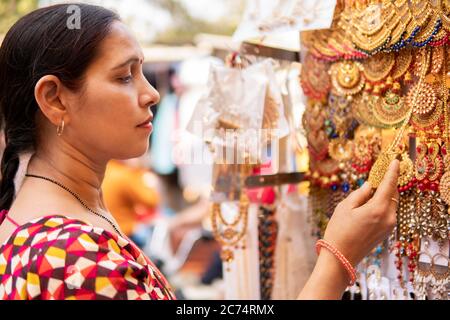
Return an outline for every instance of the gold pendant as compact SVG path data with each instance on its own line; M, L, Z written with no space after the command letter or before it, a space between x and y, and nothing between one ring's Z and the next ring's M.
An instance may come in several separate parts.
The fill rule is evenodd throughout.
M402 159L400 162L400 172L398 181L398 185L400 186L404 186L406 185L413 179L414 175L414 165L407 152L402 153Z
M320 100L326 98L330 88L330 77L328 73L329 64L321 61L315 58L311 54L307 54L305 58L302 69L300 78L301 82L302 88L306 96L313 99Z
M367 59L363 63L363 72L365 76L369 81L374 82L378 82L386 78L389 74L394 66L395 62L395 57L393 53L379 53Z
M389 167L391 162L395 159L396 154L394 153L382 152L379 156L378 158L371 169L369 176L368 181L371 185L373 188L377 188L381 183Z
M334 63L330 69L332 85L332 92L337 95L341 96L354 95L361 91L364 86L364 78L361 73L363 67L359 62L347 61L341 61L343 62Z
M395 64L392 70L391 77L392 75L393 80L396 80L403 76L408 70L411 64L412 60L412 53L411 49L406 48L401 51L400 52L396 58Z
M234 255L233 251L229 249L225 249L223 248L221 252L220 256L222 260L223 261L228 263L233 261L234 257Z
M355 96L354 101L352 105L352 109L355 119L359 122L368 126L379 128L387 128L388 126L379 121L374 115L373 111L375 107L379 102L381 98L378 96L369 94L369 93L365 91L360 95Z
M393 91L389 90L379 101L374 107L373 112L375 118L384 124L390 126L395 126L401 124L407 116L409 110L409 106L405 103L403 98L398 94L394 93Z
M351 159L353 155L353 142L342 138L338 139L335 139L330 142L328 150L331 158L338 161L346 161Z
M406 102L410 108L413 108L413 113L416 115L423 116L427 115L431 113L435 110L438 100L437 93L435 89L431 84L425 82L421 85L417 84L410 89L406 97Z
M430 131L444 122L443 104L442 101L438 100L436 108L432 112L431 114L423 115L413 114L411 118L411 123L417 131Z

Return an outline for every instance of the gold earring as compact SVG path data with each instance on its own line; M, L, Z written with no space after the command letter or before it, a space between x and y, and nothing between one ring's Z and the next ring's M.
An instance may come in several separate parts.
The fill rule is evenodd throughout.
M57 130L57 135L60 136L61 136L64 130L64 119L62 119L60 125L58 125Z

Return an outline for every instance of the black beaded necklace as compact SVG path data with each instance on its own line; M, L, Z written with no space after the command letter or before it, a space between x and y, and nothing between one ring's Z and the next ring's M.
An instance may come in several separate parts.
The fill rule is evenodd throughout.
M86 204L76 193L72 191L67 187L62 184L47 177L31 174L27 174L24 176L29 177L36 178L45 180L50 182L60 187L68 192L78 200L86 209L92 213L108 222L119 235L123 237L122 233L119 230L116 226L110 219L99 213L93 210L88 206Z

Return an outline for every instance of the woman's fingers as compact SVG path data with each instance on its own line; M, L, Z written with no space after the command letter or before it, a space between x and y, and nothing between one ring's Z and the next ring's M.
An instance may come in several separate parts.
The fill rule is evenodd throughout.
M400 164L398 160L393 160L389 166L389 168L384 176L383 180L375 193L373 197L375 207L381 210L381 214L387 218L388 225L393 227L395 223L396 219L396 213L399 199L398 188L397 190L398 179L400 168Z
M399 196L397 187L398 183L399 171L399 160L393 160L390 165L381 183L375 193L374 198L374 203L378 203L382 204L384 202L389 201L393 207L397 207Z
M368 182L365 182L362 187L354 191L348 196L346 200L351 208L357 208L365 204L370 198L372 194L372 188Z

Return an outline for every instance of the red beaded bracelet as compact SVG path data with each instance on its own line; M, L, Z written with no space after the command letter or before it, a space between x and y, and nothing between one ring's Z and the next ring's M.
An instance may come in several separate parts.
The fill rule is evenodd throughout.
M323 247L329 250L342 264L348 273L350 277L350 286L352 286L356 281L356 271L351 264L342 253L333 246L324 240L323 239L319 240L318 240L316 244L316 250L318 255L320 252L321 247Z

